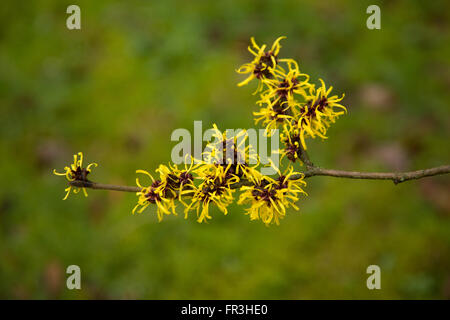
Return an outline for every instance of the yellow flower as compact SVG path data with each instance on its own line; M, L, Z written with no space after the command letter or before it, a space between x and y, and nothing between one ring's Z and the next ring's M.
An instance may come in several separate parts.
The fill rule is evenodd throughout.
M186 155L184 169L179 169L177 165L169 163L169 167L162 165L156 170L160 173L161 181L166 181L167 187L179 194L178 195L178 199L183 205L187 206L187 204L183 201L182 196L190 193L195 188L194 181L194 176L201 165L201 163L194 164L194 159L191 156L190 165L187 161L187 157Z
M293 126L290 122L289 124L285 124L283 128L283 132L280 136L281 141L285 144L285 148L281 150L281 155L282 153L281 159L287 157L290 161L295 162L299 157L299 153L301 149L301 145L300 144L304 145L304 137L298 128Z
M231 137L227 137L227 131L221 132L215 123L213 127L214 132L212 136L215 140L209 143L204 153L205 162L211 164L217 164L223 166L224 168L228 167L226 171L228 175L237 176L238 180L243 177L251 180L258 173L255 169L259 164L259 158L252 145L245 145L248 137L246 130L241 130L235 135ZM209 167L204 165L203 169Z
M238 84L238 86L242 86L248 84L252 80L256 78L259 79L269 78L273 77L273 70L277 64L277 57L281 46L279 41L287 37L280 37L276 39L269 51L265 52L266 45L259 47L256 43L253 37L251 39L252 47L249 46L248 49L251 54L255 56L252 62L244 64L236 71L241 74L250 74L247 78ZM259 87L257 91L260 89Z
M176 215L174 199L177 195L175 191L168 187L168 183L167 179L159 180L155 180L152 175L148 172L144 170L137 170L136 173L141 173L147 175L152 181L151 186L142 186L138 178L136 178L136 183L142 190L136 193L138 197L138 202L132 211L133 215L136 211L141 214L150 204L157 204L157 213L158 221L162 221L164 214L170 215L171 211L174 215Z
M267 225L274 223L278 225L280 220L285 216L287 208L292 207L297 210L299 209L295 204L299 199L298 194L306 194L301 187L307 184L303 181L303 176L293 170L291 165L283 175L276 167L278 174L277 180L266 176L260 181L255 183L251 186L247 186L241 187L241 191L245 191L240 196L238 204L251 203L250 208L246 209L246 214L249 214L251 220L256 220L260 219ZM293 175L297 175L296 179L291 179Z
M268 106L262 108L258 111L252 113L255 117L255 124L257 124L261 121L265 129L265 136L272 136L272 130L277 129L279 125L294 119L293 114L292 116L291 108L286 101L281 102L279 98L276 101L270 102Z
M87 176L91 171L91 167L94 166L96 167L98 165L95 163L91 163L85 168L82 167L83 161L83 156L82 152L78 152L80 153L74 155L74 163L69 166L64 167L64 173L58 173L54 168L53 173L56 175L61 176L65 176L69 182L75 181L88 182ZM63 200L67 199L72 189L75 194L79 192L82 189L85 196L88 196L87 192L85 188L80 188L71 186L65 189L66 194Z
M299 94L302 99L307 96L306 89L313 87L309 82L309 76L299 71L297 63L295 61L286 59L288 67L287 73L279 64L278 68L274 70L275 78L271 79L264 79L263 82L267 85L268 89L261 94L261 100L257 103L264 103L271 104L277 102L283 105L286 101L287 106L294 108L299 105L294 96ZM294 114L295 116L295 110L293 110Z
M192 198L191 203L185 208L185 218L187 218L190 211L196 211L197 217L197 221L200 223L212 218L209 213L209 208L211 203L215 204L226 216L227 212L227 206L233 202L233 194L234 190L230 189L230 185L238 180L236 176L229 174L230 164L226 167L215 164L204 163L199 172L199 177L202 181L199 186L190 191L192 194Z
M177 199L185 206L189 206L183 201L182 196L191 194L195 189L193 174L196 174L201 163L195 164L192 156L190 163L187 162L188 157L186 155L184 169L175 164L169 164L168 166L161 164L155 171L159 173L160 179L156 181L151 174L144 170L138 170L135 172L147 175L152 181L151 185L146 187L142 186L138 178L135 183L143 190L137 193L138 197L138 204L133 208L133 213L137 212L140 213L151 204L157 204L157 210L158 220L161 221L164 215L172 213L176 215L176 210L175 199Z
M338 103L345 97L338 97L337 95L329 96L333 87L327 89L322 79L319 79L322 85L322 86L317 89L311 87L307 99L307 103L302 107L300 116L297 121L297 125L301 132L301 136L309 136L313 138L317 136L326 139L326 133L331 124L335 122L338 117L346 112L347 110L344 106ZM302 137L302 145L306 150L306 145ZM343 109L337 112L335 108Z

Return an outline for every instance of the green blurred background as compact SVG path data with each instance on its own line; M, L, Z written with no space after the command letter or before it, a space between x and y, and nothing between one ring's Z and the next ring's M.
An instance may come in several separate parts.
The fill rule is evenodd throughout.
M235 85L244 78L234 72L237 67L251 58L246 48L252 35L260 42L268 43L285 34L281 56L299 59L302 71L335 87L335 93L344 93L349 112L329 130L329 140L309 142L310 155L315 163L324 167L360 170L410 170L449 163L450 44L449 1L128 1L2 1L0 19L0 298L75 299L126 298L173 299L213 299L394 298L450 298L450 186L448 177L435 177L398 185L381 181L356 181L317 177L308 180L308 197L300 202L301 212L291 211L279 226L266 227L260 222L250 222L240 206L232 206L227 217L213 209L210 224L197 224L194 217L170 216L158 224L153 207L141 215L131 215L136 195L90 190L88 199L79 194L63 201L65 180L51 174L52 168L62 169L77 151L84 151L87 162L99 162L91 178L99 182L134 185L135 169L155 170L159 163L168 163L174 142L169 141L171 132L177 128L193 129L193 120L202 120L205 129L216 122L220 128L254 128L251 112L255 110L254 86L239 88ZM81 266L82 290L66 290L66 266L73 264ZM66 7L72 3L81 6L82 30L66 29ZM372 3L381 6L381 30L366 29L366 7ZM381 267L381 290L366 289L366 268L373 263Z

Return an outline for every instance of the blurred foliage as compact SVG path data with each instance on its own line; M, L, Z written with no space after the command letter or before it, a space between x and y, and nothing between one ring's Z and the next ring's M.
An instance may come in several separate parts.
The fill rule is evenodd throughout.
M82 29L74 32L65 27L66 7L74 1L7 1L3 1L0 17L0 298L143 298L158 299L193 298L295 299L304 298L450 298L450 186L448 177L436 177L394 186L391 182L342 180L322 177L307 180L309 197L300 203L301 212L290 211L280 226L267 228L261 222L250 222L241 207L233 206L226 217L214 210L211 223L198 225L194 218L168 217L159 224L153 208L140 215L130 215L136 195L90 190L88 199L78 194L63 202L65 180L50 174L70 162L72 154L83 150L87 161L100 163L91 178L106 183L134 184L135 168L154 170L159 163L170 161L170 133L176 128L193 128L193 120L202 120L205 129L215 122L222 128L253 128L252 112L256 109L252 88L238 88L235 69L250 58L246 48L252 35L260 42L271 43L276 37L286 34L281 55L300 60L301 70L334 86L337 93L345 92L349 111L329 132L328 142L316 141L308 145L314 162L325 167L361 170L398 170L431 167L449 162L450 42L448 1L201 1L75 1L81 7ZM67 291L65 270L70 263L82 267L82 290ZM366 289L366 268L375 263L382 269L382 290ZM366 7L372 3L381 6L381 30L366 29Z

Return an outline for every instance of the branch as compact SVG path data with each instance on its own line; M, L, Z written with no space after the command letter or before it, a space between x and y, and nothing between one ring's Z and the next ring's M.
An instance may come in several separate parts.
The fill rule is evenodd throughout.
M305 178L315 176L328 176L344 178L357 179L387 180L392 180L396 184L410 180L416 179L420 179L426 177L450 173L450 165L444 165L442 166L421 170L406 172L366 172L346 171L329 169L325 169L317 167L310 167L304 172Z
M320 168L315 166L311 161L308 154L300 143L298 154L299 158L305 164L307 168L303 173L305 178L316 176L328 176L353 179L361 179L384 180L391 180L396 184L410 180L423 178L425 177L450 173L450 165L445 165L428 169L406 172L366 172L346 171ZM301 178L301 175L296 175L291 177L293 179L297 179Z
M356 179L387 180L391 180L396 184L410 180L419 179L426 177L446 174L450 173L450 165L445 165L428 169L406 172L362 172L327 169L307 165L308 169L300 174L291 176L292 181L302 178L300 177L309 178L315 176L327 176L343 178ZM97 183L89 181L80 181L77 180L69 182L69 185L74 187L116 191L129 192L137 192L141 191L141 188L132 186L126 186L106 184ZM251 182L242 179L240 182L234 183L231 187L232 189L236 189L242 186L251 185Z

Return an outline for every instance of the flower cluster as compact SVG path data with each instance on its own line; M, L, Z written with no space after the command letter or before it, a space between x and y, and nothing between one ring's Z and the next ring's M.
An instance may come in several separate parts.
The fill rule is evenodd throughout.
M95 163L91 163L85 168L83 168L83 156L82 152L78 152L80 153L74 155L74 162L69 166L64 167L64 173L59 173L55 170L53 170L53 174L61 176L65 176L69 182L77 181L82 182L88 182L90 181L86 178L91 171L91 167L95 167L98 165ZM89 196L88 195L85 187L80 188L69 185L65 190L66 194L63 200L67 199L71 191L76 194L82 189L85 196Z
M305 193L301 188L305 183L301 174L294 172L291 166L284 175L276 168L279 176L275 179L262 175L257 168L260 164L257 155L252 151L252 147L245 144L247 137L246 131L242 130L234 136L227 136L227 132L221 132L214 123L212 136L213 141L209 143L203 154L205 160L190 159L190 165L181 170L175 165L161 165L157 170L161 179L155 180L151 174L143 170L136 171L150 177L152 183L148 186L143 186L138 179L136 184L142 189L138 193L138 203L132 212L141 212L151 204L156 204L158 219L161 220L165 214L176 214L176 198L184 207L185 219L192 211L196 214L198 222L204 222L211 219L210 210L212 204L226 215L228 211L227 207L235 200L234 194L239 187L241 192L238 204L251 202L251 206L247 210L252 220L261 219L267 226L271 223L279 223L280 219L284 217L287 208L292 207L298 209L295 204L300 193Z
M212 137L214 141L209 143L203 155L205 160L197 160L191 157L189 168L185 163L185 169L181 170L175 165L162 165L156 170L160 175L160 180L155 180L148 171L140 170L136 172L147 174L152 180L152 184L146 187L142 186L138 180L136 181L141 190L138 194L139 200L133 212L141 212L150 204L154 202L157 206L158 219L161 220L164 214L176 214L174 200L178 199L184 207L186 219L191 211L196 213L198 222L204 222L211 218L209 213L210 205L213 204L226 215L228 205L233 202L235 189L233 185L244 179L254 180L261 174L255 169L258 163L255 154L250 154L251 146L245 146L246 132L241 130L236 136L228 137L226 132L221 132L214 123ZM253 167L249 162L256 162ZM190 201L185 199L190 197ZM188 162L186 157L185 162Z
M131 213L141 213L152 204L156 205L156 213L159 222L165 215L176 214L176 199L184 206L185 219L191 211L196 213L198 222L203 222L211 219L210 210L212 204L225 214L229 213L227 207L235 200L234 193L240 188L241 193L237 204L251 203L250 207L246 210L252 220L260 219L267 225L274 223L279 224L279 220L285 216L287 207L299 210L295 203L299 198L299 194L306 194L302 188L305 184L302 173L294 172L291 165L283 174L271 163L272 167L277 171L277 176L273 178L261 174L257 168L260 164L257 155L251 152L251 146L245 146L246 132L242 131L235 136L227 137L226 132L221 132L214 124L214 135L215 141L209 144L204 154L205 160L197 160L191 157L189 163L186 156L184 167L179 168L176 164L160 165L155 171L160 176L156 180L152 174L144 170L137 170L136 173L148 179L146 184L139 177L135 179L138 187L137 202ZM75 181L92 184L87 178L92 166L98 166L94 162L83 168L83 153L74 154L74 163L65 167L63 173L54 171L55 175L65 176L70 183L66 191L65 201L73 188L74 193L78 193L81 188L87 197L86 189L73 186L71 183Z
M181 200L182 196L192 191L195 187L193 174L197 168L192 161L190 167L186 163L184 169L179 169L177 165L160 165L156 172L159 173L159 179L155 179L150 173L144 170L137 170L136 173L143 174L152 180L147 186L143 186L138 178L136 178L136 183L141 190L137 192L138 202L132 211L133 215L136 212L141 213L151 204L156 204L157 208L156 212L159 222L163 219L164 214L176 214L175 198Z
M321 84L318 88L310 82L310 77L306 74L301 72L296 61L289 59L280 59L278 55L281 47L279 41L286 37L279 37L274 43L270 50L266 52L266 45L259 47L253 38L251 38L252 47L247 48L254 57L253 61L240 67L237 72L243 74L249 74L247 78L237 85L245 85L254 79L258 79L258 86L255 93L259 93L260 99L256 102L260 107L259 111L254 113L256 123L261 122L265 128L267 135L271 135L272 129L282 128L283 140L286 148L282 152L289 160L294 161L298 158L297 154L303 149L307 148L305 141L306 137L326 139L327 130L338 117L346 112L346 108L339 103L344 96L331 95L332 87L326 88L323 80L319 79Z
M276 167L278 175L276 179L264 175L260 180L253 182L251 186L245 186L241 188L244 191L241 195L238 204L251 203L251 207L246 210L249 215L251 220L261 219L266 225L273 223L279 224L279 220L285 217L286 212L286 208L292 207L297 210L300 209L294 204L299 200L298 195L307 193L301 187L306 185L303 179L303 175L293 171L293 167L289 166L283 175ZM294 175L297 175L296 179L292 179Z
M261 162L251 145L247 145L248 134L244 129L237 132L221 132L214 123L211 138L200 160L186 157L184 167L175 164L161 165L155 170L157 174L156 178L146 170L137 170L136 173L140 175L136 180L137 187L123 187L128 191L136 191L137 203L131 213L141 213L152 204L156 206L156 214L159 221L166 215L177 214L177 205L181 203L185 218L194 213L198 222L205 222L211 219L210 208L215 205L226 216L230 204L236 199L238 204L247 205L246 212L252 220L261 220L265 225L277 224L284 218L288 208L299 209L296 204L302 194L307 195L303 188L306 184L303 173L294 171L293 163L299 159L301 154L306 148L306 139L319 137L325 139L329 126L347 110L340 102L343 98L331 94L332 87L327 88L320 78L320 86L311 83L308 75L301 72L296 60L279 58L280 42L284 37L279 37L269 49L266 45L258 46L252 37L249 51L254 57L252 61L241 66L237 72L248 76L237 85L242 86L256 79L258 84L255 94L260 95L257 104L260 108L254 114L256 123L262 122L267 136L273 135L273 129L282 129L281 140L285 148L276 151L290 161L287 167L282 171L270 162L277 174L273 177L261 174L260 170ZM72 189L76 194L81 188L87 196L85 187L95 187L87 178L94 163L82 168L83 154L74 155L74 163L65 168L63 173L53 172L66 177L70 184L66 191L65 200ZM148 182L143 181L144 176Z

